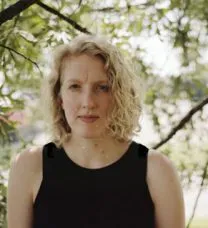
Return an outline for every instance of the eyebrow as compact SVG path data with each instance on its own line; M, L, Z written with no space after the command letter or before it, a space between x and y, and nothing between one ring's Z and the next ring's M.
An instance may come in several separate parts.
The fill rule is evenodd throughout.
M81 83L83 82L77 79L70 79L66 81L69 82L77 82ZM108 80L97 80L99 81L95 81L92 83L108 83Z

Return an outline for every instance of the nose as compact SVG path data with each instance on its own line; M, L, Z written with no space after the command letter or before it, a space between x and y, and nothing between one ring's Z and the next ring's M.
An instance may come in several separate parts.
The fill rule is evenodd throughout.
M86 90L84 94L83 92L82 104L83 108L92 109L94 109L96 106L96 99L95 95L92 91L88 90L87 92Z

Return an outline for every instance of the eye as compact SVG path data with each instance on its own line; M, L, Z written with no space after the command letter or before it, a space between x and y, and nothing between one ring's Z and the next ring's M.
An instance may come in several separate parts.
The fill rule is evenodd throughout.
M80 85L77 84L73 84L69 86L69 89L76 89L80 88Z
M101 91L108 92L110 88L108 85L99 85L98 87Z

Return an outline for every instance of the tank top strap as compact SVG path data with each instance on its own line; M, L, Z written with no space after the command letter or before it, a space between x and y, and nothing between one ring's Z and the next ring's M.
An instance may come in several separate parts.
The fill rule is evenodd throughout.
M56 145L52 142L51 142L49 143L48 143L43 146L42 157L42 164L43 180L46 181L52 172L53 171L52 168L54 165L52 164L55 164L55 160L54 162L57 153L57 149Z
M140 181L143 181L141 182L146 183L147 173L147 168L148 156L149 148L148 148L145 146L143 144L134 142L136 144L135 147L135 153L133 155L131 163L133 164L135 172L138 174Z
M138 146L138 150L137 151L139 158L146 158L147 160L148 151L149 153L149 148L148 148L142 144L139 143Z

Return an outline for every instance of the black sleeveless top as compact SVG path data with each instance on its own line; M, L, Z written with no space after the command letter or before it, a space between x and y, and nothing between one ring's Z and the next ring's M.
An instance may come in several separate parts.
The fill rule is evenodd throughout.
M148 149L141 144L132 141L128 149L122 157L114 163L101 168L93 169L84 168L73 162L68 156L63 148L58 148L52 143L46 144L43 149L43 179L40 188L33 206L33 228L117 228L154 228L154 205L150 195L146 181L147 163L147 159Z

